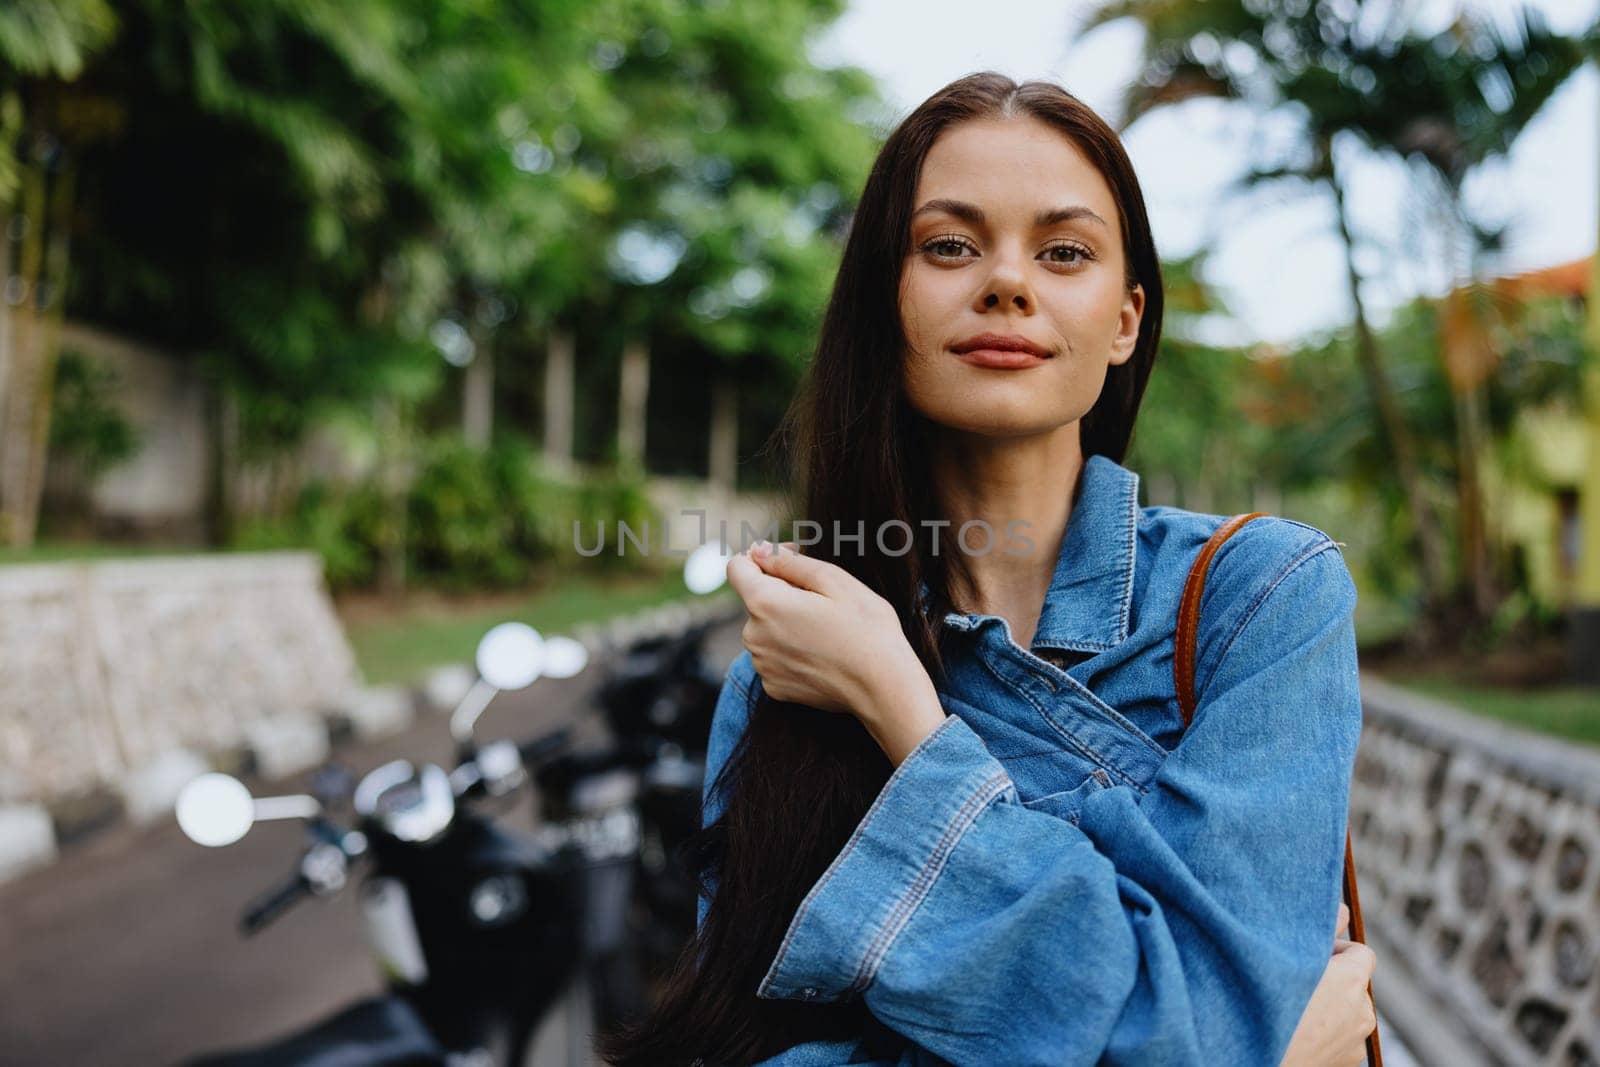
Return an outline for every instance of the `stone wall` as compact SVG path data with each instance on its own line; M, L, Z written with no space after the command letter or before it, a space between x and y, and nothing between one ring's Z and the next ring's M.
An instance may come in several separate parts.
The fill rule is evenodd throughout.
M1363 680L1366 723L1353 789L1351 819L1368 935L1381 952L1375 992L1382 1010L1386 980L1419 986L1439 1011L1427 1025L1443 1025L1469 1037L1489 1063L1583 1065L1600 1064L1600 811L1600 753L1471 717L1371 678ZM1394 1019L1419 1055L1428 1035L1408 1032L1404 1017Z
M216 752L242 747L252 726L286 713L320 711L352 700L360 684L355 663L323 585L320 559L312 553L287 552L0 567L0 757L0 802L46 803L117 783L173 750Z

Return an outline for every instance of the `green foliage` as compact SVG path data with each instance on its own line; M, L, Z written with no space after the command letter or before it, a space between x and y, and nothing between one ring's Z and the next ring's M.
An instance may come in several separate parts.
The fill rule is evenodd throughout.
M453 381L430 336L443 321L465 329L480 355L517 365L556 327L575 331L596 379L604 382L624 341L647 337L654 353L699 372L792 386L809 351L838 256L838 235L876 146L864 119L884 110L870 79L857 69L816 69L804 42L843 9L836 0L705 6L666 1L461 0L416 6L385 0L269 0L240 9L131 0L118 7L119 34L84 70L85 85L127 111L122 132L85 149L71 312L197 358L207 379L239 402L242 458L261 461L295 446L315 424L339 410L365 411L375 395L400 394L434 417L421 428L441 431L458 408L440 400ZM704 431L670 413L655 441Z
M518 437L501 438L489 451L472 448L457 436L447 436L424 443L417 474L405 501L407 572L423 583L454 590L516 587L527 582L540 565L552 563L600 572L638 569L639 555L618 556L614 532L622 521L638 532L660 526L641 482L614 476L592 477L573 484L540 473L538 452ZM402 535L376 482L337 487L316 480L302 489L287 520L248 523L237 538L237 548L308 548L323 555L329 582L340 588L374 586L383 547ZM574 524L579 524L587 549L604 530L608 551L588 558L575 551Z
M416 573L437 578L448 584L502 586L525 579L533 536L521 521L524 514L519 502L502 494L497 475L505 471L485 461L484 454L457 439L435 442L424 460L411 493L409 543Z
M110 368L69 348L60 355L55 370L54 404L50 432L51 451L56 455L74 462L85 477L92 477L135 454L139 447L139 434L113 400L118 386L117 376Z
M80 73L89 55L106 44L115 31L117 23L112 6L102 0L9 0L0 10L0 75L8 67L23 75L74 78Z
M308 549L322 556L327 580L334 588L363 587L374 585L378 573L379 547L390 534L384 501L375 486L365 485L338 489L320 480L304 486L287 521L259 520L245 524L235 537L235 549Z

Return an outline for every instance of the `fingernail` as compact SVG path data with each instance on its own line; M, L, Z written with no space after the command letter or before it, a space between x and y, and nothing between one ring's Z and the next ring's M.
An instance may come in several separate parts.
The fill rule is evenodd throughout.
M771 548L770 542L766 540L757 541L752 548L752 554L757 556L764 557L770 554Z

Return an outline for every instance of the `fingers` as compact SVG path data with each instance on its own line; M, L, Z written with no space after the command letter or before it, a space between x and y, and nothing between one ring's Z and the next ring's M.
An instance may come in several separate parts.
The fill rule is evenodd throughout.
M1364 986L1370 981L1375 969L1376 955L1369 947L1362 943L1344 940L1339 940L1334 943L1333 957L1330 961L1329 968L1339 967L1346 976L1359 982Z
M786 582L775 576L767 574L747 554L741 553L731 558L727 566L727 575L729 584L741 598L750 614L762 614L773 607L776 599L791 591Z
M1349 936L1349 925L1350 913L1347 905L1340 903L1335 933L1335 940L1346 940Z
M769 553L760 551L767 542L761 542L752 548L750 556L765 573L782 579L794 586L832 597L842 591L841 579L847 575L833 564L799 554L793 541L771 546Z

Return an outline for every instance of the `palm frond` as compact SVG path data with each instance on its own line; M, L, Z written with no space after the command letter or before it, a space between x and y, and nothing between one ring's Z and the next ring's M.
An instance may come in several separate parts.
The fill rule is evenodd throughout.
M26 76L73 79L81 72L88 56L108 43L116 33L117 19L110 5L104 0L8 0L0 9L0 79L8 66Z

